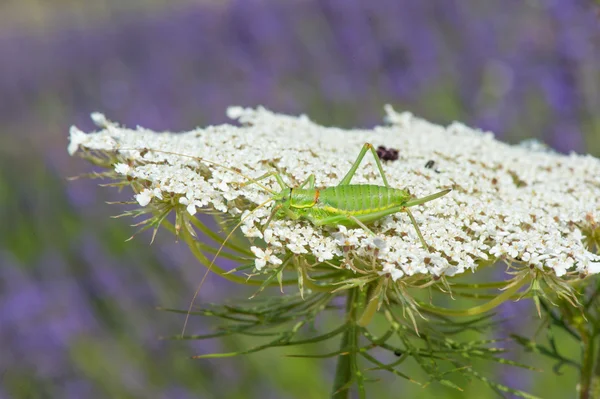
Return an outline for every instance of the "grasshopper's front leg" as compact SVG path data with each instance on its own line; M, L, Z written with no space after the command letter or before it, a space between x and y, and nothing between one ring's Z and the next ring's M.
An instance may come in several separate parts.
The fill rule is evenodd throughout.
M293 220L297 220L301 218L301 215L297 212L295 212L284 204L280 203L274 207L269 216L261 231L264 235L264 233L272 221L281 209L289 219Z
M308 178L297 188L302 188L306 185L308 184L308 188L310 189L314 189L315 185L315 176L316 175L312 174L308 176Z
M357 169L364 157L367 151L370 150L376 162L377 166L385 186L389 188L390 186L387 180L380 161L374 148L371 143L365 143L362 148L356 160L352 165L350 169L346 175L337 185L349 185L352 178L355 174Z

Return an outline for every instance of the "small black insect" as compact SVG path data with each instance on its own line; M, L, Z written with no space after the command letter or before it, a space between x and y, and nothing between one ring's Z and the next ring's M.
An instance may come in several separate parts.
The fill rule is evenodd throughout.
M426 162L425 167L425 168L432 169L433 169L435 165L435 161L434 160L430 160ZM435 169L434 171L437 173L440 173L439 170Z
M398 160L399 156L399 151L396 149L391 148L387 148L384 146L378 146L376 152L379 158L380 159L384 161L393 161Z
M394 351L394 355L399 357L403 355L403 352L400 350L398 349Z

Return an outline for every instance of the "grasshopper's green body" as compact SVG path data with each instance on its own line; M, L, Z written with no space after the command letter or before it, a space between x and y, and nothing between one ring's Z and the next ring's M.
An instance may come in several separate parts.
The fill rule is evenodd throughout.
M286 185L280 175L276 173L269 173L257 179L248 182L248 184L257 183L258 180L271 176L275 177L282 189L279 193L274 193L272 199L276 204L269 220L265 226L267 226L272 218L276 216L288 217L295 220L300 219L305 219L318 226L329 225L359 226L372 233L366 225L388 215L402 211L408 214L423 246L429 250L414 218L408 207L422 204L440 197L451 191L447 189L423 198L415 198L408 191L390 187L384 174L382 166L372 145L367 142L349 171L337 186L320 189L315 188L315 178L312 174L299 188L292 188ZM368 150L372 151L385 186L366 184L355 185L350 182L364 156Z
M357 226L355 219L366 224L377 220L386 215L400 211L398 207L407 202L411 197L407 191L383 186L366 185L342 185L320 189L292 189L290 196L289 209L300 218L304 218L316 225L327 225L336 224L348 226Z

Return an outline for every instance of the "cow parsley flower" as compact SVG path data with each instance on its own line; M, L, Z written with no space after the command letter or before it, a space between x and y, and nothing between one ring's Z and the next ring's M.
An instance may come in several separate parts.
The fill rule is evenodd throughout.
M512 146L496 141L491 133L483 132L455 123L446 128L432 124L406 113L399 114L387 107L389 125L367 130L344 130L319 126L304 116L297 118L275 114L261 108L254 110L235 107L227 113L241 122L242 126L214 126L181 134L157 133L141 128L133 130L121 127L96 113L94 119L102 130L87 135L73 126L69 151L90 150L116 153L121 161L115 164L115 171L130 178L145 179L150 185L134 195L140 206L147 206L155 199L162 200L162 193L175 194L191 216L206 205L225 214L234 212L241 200L247 202L246 214L253 213L242 225L242 232L249 237L261 238L273 203L254 208L271 198L268 190L280 190L274 179L261 180L261 184L249 184L249 179L277 171L291 188L313 173L318 187L335 186L352 164L363 143L370 142L400 149L400 159L383 165L388 180L393 187L405 188L418 198L446 188L454 189L451 194L411 209L428 244L443 256L433 266L400 264L393 253L399 252L416 259L422 259L427 252L418 242L418 238L405 213L391 214L372 228L388 249L379 253L381 263L391 264L408 275L416 273L455 275L477 268L476 260L491 257L524 263L530 262L541 269L551 269L559 277L573 270L582 273L591 273L598 269L599 258L587 250L582 240L581 225L586 223L586 214L600 219L600 161L589 156L533 150L526 146ZM358 253L370 246L364 229L340 227L332 233L329 226L317 227L304 220L296 221L290 226L286 217L277 216L270 221L269 228L288 232L266 237L270 246L287 248L295 254L312 253L323 261L336 257L332 248L354 248ZM356 173L352 183L382 184L373 161L367 157ZM425 166L428 160L436 161L436 172ZM291 233L301 227L307 233L302 237Z
M425 310L430 317L441 315L446 326L450 317L473 316L489 311L505 301L528 296L539 306L543 298L570 307L579 305L577 289L585 290L585 277L600 272L600 160L586 155L563 155L532 145L513 146L496 141L493 135L455 122L447 127L435 125L407 113L397 113L386 106L388 124L370 129L346 130L320 126L305 116L295 117L276 114L262 108L231 107L227 114L242 126L220 125L178 134L122 127L98 113L92 116L100 130L87 134L72 126L68 153L84 153L88 159L110 168L103 176L116 180L118 186L131 186L138 208L129 215L150 214L142 228L166 225L186 242L199 261L223 277L242 284L259 277L260 292L268 286L297 284L304 302L284 296L265 306L239 309L231 306L212 315L242 314L256 317L259 328L282 326L300 317L292 332L286 330L273 342L289 344L301 325L314 321L317 314L331 308L329 301L344 292L348 302L343 342L359 342L359 333L375 347L393 350L393 345L377 339L365 328L379 310L391 326L385 338L400 336L408 356L417 356L422 347L442 347L440 359L448 359L447 337L430 328L425 342L411 347L404 324L407 319L419 338L425 319L417 317ZM285 195L293 196L293 188L314 179L316 204L321 188L335 186L348 173L365 142L399 151L397 157L385 158L382 169L391 187L404 190L411 200L451 189L451 193L411 208L409 215L398 202L399 212L381 216L367 225L350 227L333 223L311 223L309 215L318 221L324 216L310 207L288 210ZM508 271L509 280L467 287L474 290L484 290L486 295L461 291L462 296L492 300L465 310L442 308L418 299L413 291L425 288L452 297L454 278L499 263ZM385 185L379 168L369 153L352 177L351 184ZM453 369L469 373L472 365L461 363L489 350L469 343L449 361ZM367 214L378 212L381 204L362 198L356 191L340 195L347 205ZM216 214L227 232L213 231L197 214ZM226 272L219 265L219 255L241 262L240 267ZM357 353L342 344L339 361L355 362ZM201 234L220 244L218 251L202 240ZM226 331L247 331L252 322ZM390 368L373 357L376 368ZM174 211L174 226L166 217ZM251 269L244 277L233 273ZM471 325L467 323L454 326L459 330ZM432 378L440 378L438 372L430 372ZM339 370L354 370L349 364ZM422 238L412 224L418 225Z

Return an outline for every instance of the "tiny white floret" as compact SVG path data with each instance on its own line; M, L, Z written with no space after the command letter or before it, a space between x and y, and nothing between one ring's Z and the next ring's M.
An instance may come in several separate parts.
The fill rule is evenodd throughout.
M273 252L271 248L267 248L266 250L261 250L263 249L253 246L252 245L251 250L256 257L255 264L256 269L260 271L268 263L275 265L279 265L282 264L282 260L277 257L273 255Z
M116 173L123 175L128 175L131 170L131 168L128 164L124 163L116 163L114 167Z
M74 155L82 144L83 144L87 141L88 135L80 130L76 126L71 126L70 131L70 139L68 147L68 152L70 155Z
M97 112L95 112L91 114L91 118L95 125L99 127L103 128L107 127L110 123L107 119L104 114Z
M400 269L395 267L396 266L390 263L384 263L383 268L382 270L377 273L380 275L388 275L393 279L391 280L396 281L404 276L404 272Z
M143 191L138 194L134 196L137 202L142 206L147 206L151 201L153 197L153 195L152 191L148 189L144 189Z

